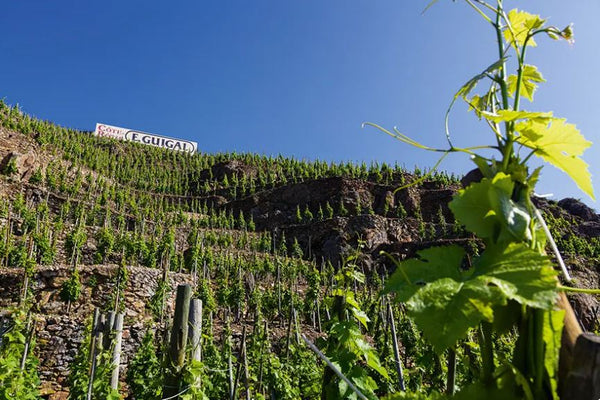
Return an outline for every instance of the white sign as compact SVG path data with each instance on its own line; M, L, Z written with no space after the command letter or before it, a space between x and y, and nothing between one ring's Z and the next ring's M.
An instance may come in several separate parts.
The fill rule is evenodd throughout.
M152 146L193 153L197 151L197 142L195 142L158 135L104 124L97 123L94 133L96 136L136 142Z

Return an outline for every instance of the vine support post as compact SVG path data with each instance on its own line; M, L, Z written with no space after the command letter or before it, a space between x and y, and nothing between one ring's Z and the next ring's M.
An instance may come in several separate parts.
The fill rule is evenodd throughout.
M570 371L563 386L563 392L560 397L576 399L596 399L600 398L600 337L589 333L582 333L577 339L573 351L573 360Z
M111 377L111 388L117 390L118 388L121 353L122 337L123 327L124 313L119 313L115 316L113 328L114 334L114 343L112 355L112 368L113 366Z
M167 364L171 371L166 375L163 393L165 397L176 396L179 391L180 376L181 370L184 365L185 361L186 346L188 342L188 326L190 303L192 293L190 285L179 285L177 288L175 310L172 328L170 338L169 349L167 353Z
M201 361L202 357L201 337L202 333L202 322L203 304L201 299L192 299L190 304L189 317L189 331L188 336L190 340L191 348L191 359L197 361Z
M447 378L446 395L453 396L455 392L456 382L456 362L457 364L456 356L456 352L455 348L450 348L448 354L448 367Z
M396 363L396 370L398 375L400 390L405 391L406 390L404 378L402 365L400 357L398 339L397 341L396 328L391 303L387 301L387 306L391 333L393 346L395 365Z
M20 368L21 372L25 370L25 365L27 360L27 356L29 352L29 348L30 346L31 340L34 334L35 327L31 320L31 316L29 314L27 319L26 338L23 353L21 359Z
M494 366L494 357L492 335L492 327L491 323L487 322L481 322L479 329L479 337L481 349L482 365L482 381L486 384L490 384L492 380L493 376Z
M240 360L238 360L238 364L234 383L233 388L231 394L231 400L235 400L237 397L237 390L241 376L242 368L244 368L245 358L245 349L246 331L246 327L244 324L242 331L242 337L240 343L239 352L239 356Z
M86 396L86 400L92 400L92 391L95 372L96 364L96 349L98 341L102 341L99 337L100 333L101 321L101 314L99 308L95 308L94 313L92 325L92 330L90 339L89 354L89 360L90 366L88 375L89 377L87 392Z

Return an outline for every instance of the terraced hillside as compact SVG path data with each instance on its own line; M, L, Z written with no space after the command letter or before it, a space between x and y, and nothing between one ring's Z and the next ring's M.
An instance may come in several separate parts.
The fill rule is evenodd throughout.
M236 379L235 391L241 396L287 398L320 398L323 368L300 338L302 333L322 347L330 346L327 325L338 308L333 300L338 290L350 290L369 321L357 328L389 373L373 378L380 394L398 391L399 385L389 321L393 315L397 324L406 384L415 388L424 381L431 390L444 388L440 373L445 367L445 355L437 356L424 342L401 307L391 306L379 290L393 268L382 250L402 259L433 243L459 243L474 255L482 246L455 223L447 204L460 185L458 178L444 173L408 172L399 166L340 164L247 154L187 154L105 139L32 118L0 101L0 309L8 327L16 308L29 310L31 325L28 337L35 338L34 354L39 358L40 393L46 398L61 399L78 384L73 371L83 370L80 356L90 343L85 328L95 309L125 313L120 394L134 398L143 398L130 371L148 371L157 365L139 367L135 353L152 343L160 349L172 320L176 286L185 283L191 285L195 296L203 301L203 373L197 373L208 398L227 398ZM600 287L600 217L577 200L569 199L557 203L538 200L576 282L581 287ZM574 295L573 306L587 329L598 330L598 300L588 295ZM467 381L480 367L472 362L467 346L459 350L459 380Z

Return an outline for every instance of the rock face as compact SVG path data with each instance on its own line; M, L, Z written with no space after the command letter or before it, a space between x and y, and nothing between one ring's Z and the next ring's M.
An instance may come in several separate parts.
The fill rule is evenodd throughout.
M22 181L27 181L36 168L41 167L44 163L37 151L33 141L29 140L24 140L22 136L17 134L11 133L0 127L0 171L4 171L6 167L9 163L13 163L17 170L14 177Z
M579 217L585 221L600 221L600 217L596 214L594 210L587 206L582 202L576 199L572 198L566 198L559 201L558 204L561 208L565 209L569 214Z

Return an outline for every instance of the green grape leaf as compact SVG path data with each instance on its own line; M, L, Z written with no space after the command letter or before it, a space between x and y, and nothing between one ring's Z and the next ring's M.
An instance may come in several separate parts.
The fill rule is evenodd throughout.
M536 308L549 309L555 304L557 296L556 290L557 286L556 273L548 257L533 250L521 243L512 243L504 249L494 248L489 248L476 260L474 277L485 277L489 283L495 285L503 294L507 298L518 302L524 305Z
M366 328L368 328L367 324L370 320L365 312L359 309L353 307L352 306L351 311L354 317Z
M535 66L531 65L524 65L523 67L521 87L520 86L521 95L531 101L533 101L533 96L537 88L537 83L546 82L542 75ZM518 79L517 75L510 75L508 78L508 91L513 97L517 88Z
M494 177L490 190L489 199L491 207L501 219L505 226L515 238L531 240L531 233L529 229L530 217L526 209L522 206L514 202L511 197L514 187L511 176L500 173Z
M533 150L535 155L539 157L568 174L582 191L589 195L593 199L595 199L588 164L579 157L591 144L581 134L574 124L567 123L565 119L552 119L550 122L546 121L542 122L529 120L518 123L515 128L521 135L516 138L517 142Z
M510 176L499 172L493 179L483 178L480 182L474 183L465 189L461 190L454 197L449 206L458 221L464 225L467 229L484 239L491 239L496 242L512 239L525 240L531 237L529 226L530 218L525 208L511 199L514 186Z
M493 306L504 303L505 299L494 286L488 285L486 279L482 278L471 279L461 282L448 278L443 278L429 284L420 289L406 304L408 311L436 352L440 353L446 349L455 345L458 340L465 338L469 330L477 325L482 321L493 321Z
M538 15L534 15L524 11L520 11L517 9L513 9L507 14L509 27L504 30L504 36L507 42L511 44L514 48L522 47L530 34L531 31L541 28L546 21L542 19ZM533 47L537 45L533 38L529 38L526 45Z
M491 186L490 179L485 178L480 182L472 184L465 189L460 190L449 204L449 206L458 222L462 224L470 231L482 238L489 238L495 235L498 230L497 218L491 210L488 194Z
M409 259L399 262L392 258L396 266L396 270L385 284L384 293L395 292L397 301L404 302L410 298L420 289L426 284L441 278L450 278L457 281L462 279L461 265L465 254L464 249L458 246L440 246L422 250L417 253L418 258Z

